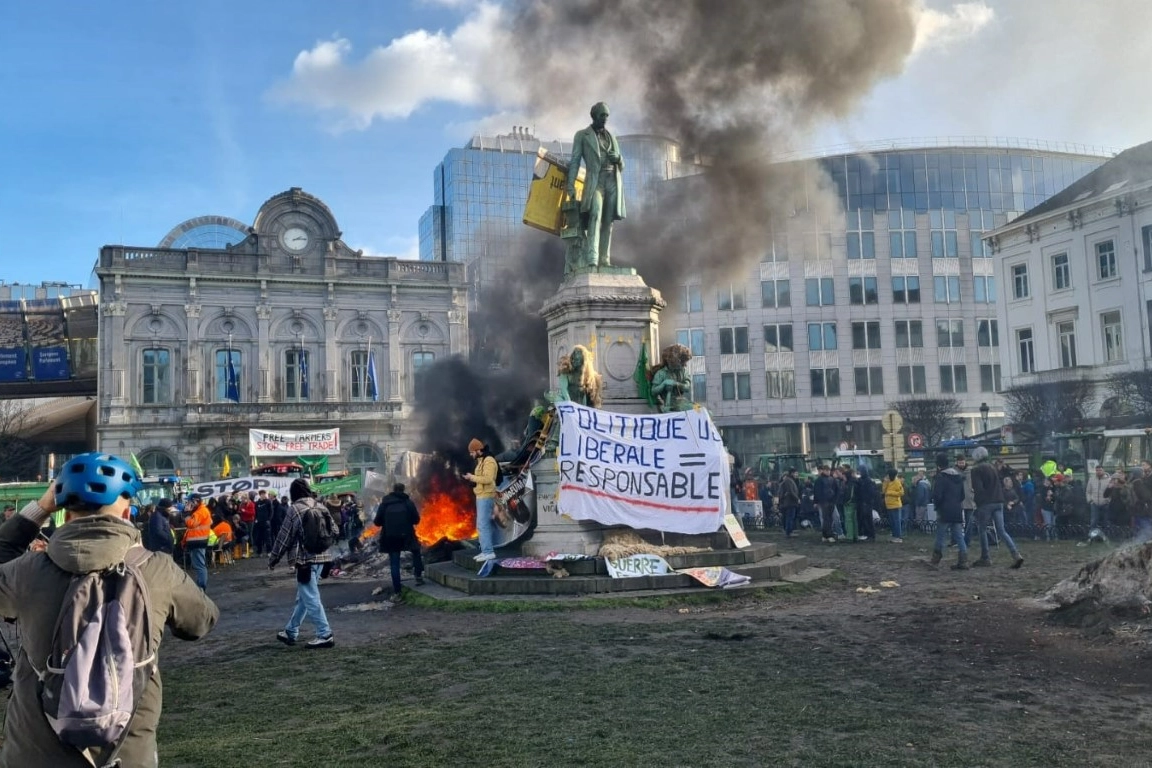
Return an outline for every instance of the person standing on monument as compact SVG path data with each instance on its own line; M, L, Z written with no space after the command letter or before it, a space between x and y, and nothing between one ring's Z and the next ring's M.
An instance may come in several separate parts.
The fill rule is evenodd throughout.
M495 500L498 465L488 446L478 439L474 438L468 444L469 455L477 462L474 471L463 475L464 479L474 484L477 528L481 553L474 558L477 562L483 563L495 559L494 547L495 525L492 516L495 509Z
M585 166L583 193L580 205L582 227L586 233L584 258L581 267L611 266L610 249L613 223L625 218L625 206L621 179L624 163L616 137L605 128L610 108L603 102L599 102L591 108L592 125L574 134L572 154L567 173L567 195L574 200L576 195L576 182L581 163Z

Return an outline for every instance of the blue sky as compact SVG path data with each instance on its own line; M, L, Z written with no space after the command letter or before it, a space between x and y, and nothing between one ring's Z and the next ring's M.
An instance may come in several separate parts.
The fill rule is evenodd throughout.
M419 216L432 200L432 171L450 147L461 145L474 130L531 124L543 138L566 137L586 122L585 116L534 115L517 101L516 85L500 75L500 4L461 0L276 0L93 3L46 1L9 4L0 33L0 169L0 279L11 282L58 280L85 284L101 244L155 245L174 225L195 215L220 214L251 222L263 200L294 185L328 202L351 246L381 254L412 255ZM1129 30L1152 27L1152 2L1113 0L1094 13L1075 0L984 0L957 4L930 0L920 15L925 38L901 75L882 84L848 117L807 137L811 146L896 137L964 135L1018 136L1122 147L1152 139L1152 100L1141 97L1152 62L1152 35L1133 36Z

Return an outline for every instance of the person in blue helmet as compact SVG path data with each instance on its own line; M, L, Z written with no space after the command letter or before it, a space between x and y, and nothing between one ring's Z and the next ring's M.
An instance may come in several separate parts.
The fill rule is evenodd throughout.
M74 576L115 568L125 562L132 548L141 547L140 532L128 521L130 501L141 487L140 478L126 461L106 454L85 453L67 462L41 499L30 503L0 527L0 615L16 618L21 629L22 652L18 657L5 719L0 768L51 766L58 768L92 768L91 757L62 742L44 713L35 665L45 666L66 595ZM138 566L150 599L152 646L159 646L166 625L176 638L196 641L211 630L219 617L218 608L168 556L150 556ZM157 767L156 733L161 711L161 680L158 666L144 689L118 755L120 766ZM45 551L24 555L46 519L58 509L66 510L65 523L52 534Z

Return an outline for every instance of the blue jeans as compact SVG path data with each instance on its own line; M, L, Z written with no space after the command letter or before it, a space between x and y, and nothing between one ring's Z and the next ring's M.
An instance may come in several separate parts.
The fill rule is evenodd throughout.
M1108 503L1102 504L1090 504L1090 527L1095 528L1101 525L1108 526Z
M1004 523L1003 504L996 503L982 505L977 509L975 517L977 525L979 529L982 561L989 559L989 545L988 526L993 524L998 538L1005 543L1014 560L1019 556L1018 549L1013 540L1007 532Z
M795 528L797 507L790 507L782 509L782 523L786 536L791 536Z
M956 544L961 561L967 558L967 544L964 537L964 525L961 523L955 523L937 522L934 551L942 553L946 542L946 537L950 534L952 539Z
M319 587L320 576L324 564L317 563L309 566L311 572L309 582L303 583L297 582L297 593L295 607L290 619L285 628L285 632L294 639L298 636L301 625L306 618L314 625L317 638L325 638L331 636L332 632L326 616L325 610L320 598Z
M1044 525L1045 540L1053 540L1057 539L1055 511L1042 509L1041 514Z
M394 594L399 594L401 590L401 552L389 552L391 580ZM414 575L418 578L422 577L424 569L421 554L418 548L411 550Z
M887 513L891 530L891 538L902 538L903 528L903 508L887 509Z
M482 554L494 554L494 546L495 526L492 517L495 507L495 497L476 498L476 523L479 536L480 549Z
M206 562L207 549L204 547L194 547L188 549L190 562L194 575L195 582L202 590L206 590L208 578L208 574Z

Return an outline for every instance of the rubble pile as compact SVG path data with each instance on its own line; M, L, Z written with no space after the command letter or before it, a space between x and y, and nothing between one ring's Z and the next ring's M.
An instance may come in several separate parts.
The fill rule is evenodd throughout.
M1152 572L1148 569L1152 557L1152 541L1117 549L1101 559L1083 566L1077 574L1058 583L1040 599L1049 606L1064 610L1090 605L1098 609L1127 614L1147 615L1152 604Z

